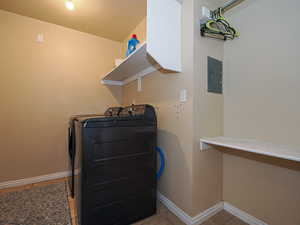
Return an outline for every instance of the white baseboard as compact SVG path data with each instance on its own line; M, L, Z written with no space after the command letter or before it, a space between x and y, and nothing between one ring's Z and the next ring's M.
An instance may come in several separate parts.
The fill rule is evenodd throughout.
M158 199L173 213L183 222L188 225L197 225L202 223L207 220L214 215L223 210L223 202L221 202L210 208L206 210L198 215L194 217L192 217L190 216L181 209L178 207L171 201L164 196L162 194L158 193Z
M243 221L251 225L268 225L268 224L256 218L241 210L233 206L227 202L224 202L224 210L225 210L231 214L237 217Z
M194 217L190 216L181 209L178 207L171 201L164 196L162 194L158 193L158 199L173 213L183 222L188 225L197 225L202 223L209 219L211 217L219 212L224 209L225 210L243 221L251 225L268 225L268 224L264 222L233 206L227 202L221 202L210 208L206 210L198 215Z
M4 182L0 183L0 189L3 189L8 188L21 186L29 184L41 182L50 180L62 178L67 177L71 175L71 172L69 171L63 171L65 172L61 172L44 175L35 177L27 178L11 181Z
M200 224L204 222L210 218L211 217L223 210L224 206L223 207L223 202L220 202L208 209L194 217L193 218L193 223L194 225L196 224Z

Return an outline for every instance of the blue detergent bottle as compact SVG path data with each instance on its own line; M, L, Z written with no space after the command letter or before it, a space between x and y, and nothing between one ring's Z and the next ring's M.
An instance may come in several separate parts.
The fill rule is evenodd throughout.
M135 34L133 34L131 39L128 42L128 49L126 53L126 55L127 57L135 51L137 46L140 42L137 38L137 35Z

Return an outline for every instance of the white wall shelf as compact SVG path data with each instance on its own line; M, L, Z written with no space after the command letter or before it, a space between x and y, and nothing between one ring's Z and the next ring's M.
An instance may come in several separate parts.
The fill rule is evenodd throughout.
M151 59L148 55L147 52L147 45L148 44L144 43L133 53L126 58L120 65L116 67L105 76L102 80L102 84L111 85L118 85L120 86L125 85L130 82L138 78L146 75L155 71L159 69L159 65L152 60Z
M273 157L300 162L300 149L294 149L286 146L282 146L266 142L263 142L255 140L243 139L223 137L217 137L213 138L204 138L200 139L200 150L206 150L212 148L212 146L218 146L225 147L241 151L244 151Z
M139 49L138 49L124 60L121 64L108 73L102 80L102 84L122 86L139 78L149 74L159 69L174 72L181 72L182 68L181 61L182 61L181 52L182 20L182 1L174 0L166 0L162 1L154 0L147 0L147 43L142 44Z

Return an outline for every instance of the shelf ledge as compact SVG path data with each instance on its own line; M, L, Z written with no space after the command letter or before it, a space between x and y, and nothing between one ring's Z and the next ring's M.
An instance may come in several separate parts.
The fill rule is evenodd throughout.
M143 43L135 52L130 55L125 59L123 61L120 65L116 67L106 75L101 81L102 84L109 85L123 86L141 77L148 75L161 68L147 53L147 43Z
M160 69L154 66L153 67L149 67L134 75L129 77L126 79L122 81L118 81L112 80L102 79L101 82L102 84L106 85L123 86L133 81L137 80L137 79L145 76L154 72Z
M278 145L266 142L248 139L243 139L224 137L217 137L213 138L200 138L200 149L201 151L210 149L213 146L218 146L225 147L237 150L249 152L273 157L280 158L293 161L300 162L300 149L294 149L286 146Z

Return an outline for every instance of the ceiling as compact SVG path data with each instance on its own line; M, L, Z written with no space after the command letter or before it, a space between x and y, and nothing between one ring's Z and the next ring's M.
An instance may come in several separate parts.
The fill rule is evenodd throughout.
M72 11L67 10L65 6L65 0L0 0L0 9L52 23L60 25L113 40L120 41L124 40L126 37L146 15L146 0L73 0L76 10Z

